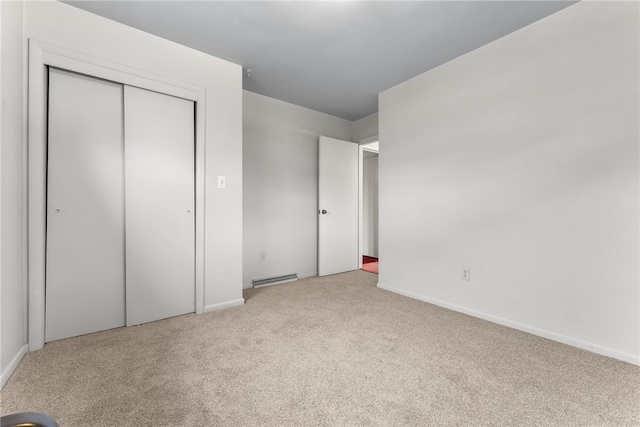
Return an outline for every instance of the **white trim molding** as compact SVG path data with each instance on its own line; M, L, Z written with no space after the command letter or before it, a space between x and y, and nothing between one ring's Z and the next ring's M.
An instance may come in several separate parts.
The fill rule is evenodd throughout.
M0 377L0 389L2 389L16 369L19 364L28 351L28 345L24 343L20 348L16 355L2 373Z
M377 135L366 138L359 142L358 153L358 234L358 268L362 269L363 251L363 244L364 230L363 228L364 220L364 151L368 152L379 153L379 149L367 145L372 144L379 141Z
M29 351L41 349L45 341L45 278L46 204L46 167L47 67L51 66L157 92L194 101L196 106L196 145L195 149L196 187L196 216L195 311L197 315L204 312L204 255L205 177L205 115L206 93L205 88L142 70L36 40L29 39L28 99L28 207L29 236L28 241L28 347Z
M298 275L298 279L302 279L311 277L315 277L318 276L317 270L312 272L300 274Z
M244 298L240 298L240 299L233 300L222 303L215 304L206 306L204 308L204 313L212 312L213 311L217 311L233 307L240 306L245 304L245 302Z
M560 334L499 317L475 310L427 297L390 286L378 283L377 287L397 294L459 312L491 322L564 344L623 361L629 363L640 366L640 356L634 355Z

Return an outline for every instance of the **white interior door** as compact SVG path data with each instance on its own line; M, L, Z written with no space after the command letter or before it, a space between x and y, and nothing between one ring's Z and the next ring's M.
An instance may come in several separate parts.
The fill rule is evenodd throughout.
M123 122L122 113L123 85L51 68L49 75L48 158L47 191L46 298L45 342L117 327L125 325L123 165Z
M125 90L125 142L126 280L127 286L126 301L127 325L133 325L170 317L195 311L195 213L194 146L194 102L141 89L127 86Z
M321 136L319 140L319 194L318 275L322 276L344 272L358 269L358 145L351 142Z

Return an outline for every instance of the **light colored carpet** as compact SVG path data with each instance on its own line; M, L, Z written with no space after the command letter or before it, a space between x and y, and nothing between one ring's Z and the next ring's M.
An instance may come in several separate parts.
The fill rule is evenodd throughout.
M640 368L377 289L377 275L359 271L324 278L312 278L246 292L247 305L199 316L189 315L129 328L123 328L50 343L43 350L28 354L1 393L3 414L21 411L40 411L54 416L62 426L517 426L640 426Z

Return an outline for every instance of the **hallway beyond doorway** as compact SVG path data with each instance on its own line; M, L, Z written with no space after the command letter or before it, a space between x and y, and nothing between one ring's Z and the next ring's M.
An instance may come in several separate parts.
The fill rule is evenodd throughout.
M378 258L366 256L362 256L362 268L360 269L373 273L378 274L378 269L379 263Z

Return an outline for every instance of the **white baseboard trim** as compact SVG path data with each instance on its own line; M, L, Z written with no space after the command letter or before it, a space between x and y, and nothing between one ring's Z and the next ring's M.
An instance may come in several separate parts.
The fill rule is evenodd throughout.
M28 344L23 344L15 356L10 363L2 373L0 377L0 389L2 389L5 385L23 358L26 354L28 350Z
M377 284L378 288L445 308L505 326L558 342L572 346L598 354L616 359L639 366L640 366L640 356L627 353L567 336L514 321L471 309L424 296L380 283Z
M220 310L237 306L244 305L245 301L243 297L239 299L233 300L222 303L215 304L211 305L208 305L204 307L204 313L206 313Z

